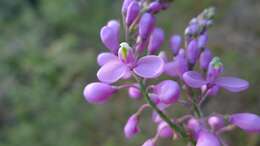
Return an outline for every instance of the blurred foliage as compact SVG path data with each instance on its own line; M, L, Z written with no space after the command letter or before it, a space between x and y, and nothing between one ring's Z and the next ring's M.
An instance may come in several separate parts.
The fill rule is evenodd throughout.
M120 17L120 1L110 0L0 0L0 6L0 111L0 146L65 146L100 145L104 146L129 145L139 145L155 131L155 126L144 121L150 120L150 114L146 113L142 127L143 127L141 135L130 141L126 141L123 136L122 128L127 118L141 103L132 103L125 93L119 93L105 106L92 106L86 103L81 95L85 83L97 80L95 74L97 67L95 57L97 53L105 50L99 40L99 29L107 20ZM254 86L249 92L240 94L249 97L243 100L246 104L238 109L246 109L256 112L259 105L259 90L260 80L259 76L260 70L260 61L256 59L256 54L246 55L238 50L231 50L223 52L225 48L212 43L216 48L216 53L224 58L224 62L229 66L228 72L242 76L250 80ZM181 33L190 18L198 13L204 8L210 5L214 5L220 8L218 19L222 18L232 1L220 0L177 0L167 12L160 15L158 26L165 27L168 37L172 32ZM240 138L236 143L237 146L247 145L256 146L258 138L254 136L249 137L238 131L237 134L230 135L231 139ZM224 108L228 111L235 111L234 109ZM166 145L171 141L161 142ZM228 96L234 96L226 93L222 94ZM219 100L219 105L223 103Z

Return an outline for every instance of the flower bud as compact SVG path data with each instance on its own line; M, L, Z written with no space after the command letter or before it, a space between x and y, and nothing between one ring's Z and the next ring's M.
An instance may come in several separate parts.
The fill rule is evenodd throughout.
M155 141L153 139L149 139L147 140L146 140L144 144L141 146L156 146Z
M208 123L213 130L216 131L224 127L225 123L223 116L219 115L214 115L216 116L212 116L208 118Z
M260 117L257 115L250 113L236 113L238 114L234 114L229 117L229 121L232 125L233 124L247 132L260 133Z
M173 131L169 125L165 122L161 122L158 127L157 129L157 133L159 133L159 136L163 138L172 138L173 136Z
M183 49L181 49L176 57L176 61L178 62L177 73L179 76L183 76L181 75L186 72L188 69L188 64L187 60L185 56L185 53Z
M154 54L161 46L164 40L164 33L162 29L160 28L155 28L152 33L150 37L148 46L148 50L150 54Z
M134 1L132 2L131 2L129 6L128 6L126 18L126 25L129 26L130 26L137 17L140 11L140 7L138 3L139 2Z
M212 59L212 55L211 51L207 48L200 54L200 68L205 70L208 69L209 64Z
M198 58L200 54L200 49L198 48L198 44L196 40L192 40L188 45L187 50L187 58L189 63L191 64L195 64L197 59L198 59Z
M96 104L102 104L108 101L109 99L112 95L114 93L118 90L114 88L110 85L103 83L98 82L94 82L89 84L84 88L84 92L83 93L85 98L89 103Z
M208 36L205 32L205 34L199 36L198 39L198 47L201 48L205 48L207 44L208 40Z
M201 131L203 132L200 132L197 142L196 146L221 146L221 143L218 137L214 134L205 130Z
M216 78L218 78L223 71L224 70L223 65L219 57L214 57L209 64L208 68L207 79L209 82L213 82Z
M128 44L129 43L124 42L120 44L120 47L118 52L118 56L121 61L127 64L134 64L134 63L136 60L133 50Z
M189 25L185 30L185 35L195 35L199 33L199 25L196 23L193 23L189 24Z
M140 99L141 95L140 89L137 87L129 87L128 92L129 96L133 99Z
M116 53L117 53L117 51L119 47L119 32L120 26L119 22L115 21L117 20L112 20L110 21L109 21L107 25L101 28L100 33L100 37L104 45L109 49L110 49L111 52Z
M158 124L162 122L163 121L159 115L157 115L159 114L154 111L152 114L152 120L156 123Z
M135 1L133 0L124 0L124 2L123 2L121 11L123 15L126 15L128 8L131 2Z
M148 12L151 13L158 13L162 8L161 4L157 1L153 1L155 2L151 2L148 7Z
M167 80L163 81L158 84L154 87L154 91L156 95L157 93L159 100L160 98L160 101L166 104L170 104L174 103L179 99L180 93L180 88L177 82L170 80Z
M182 42L181 37L182 36L177 35L173 35L170 40L170 47L172 51L175 56L177 55L181 46L181 40Z
M149 40L143 40L139 35L137 38L135 49L138 53L142 53L145 49L146 47L147 49L148 41Z
M202 124L201 123L198 119L192 118L190 119L189 120L187 124L187 127L188 129L191 133L194 138L197 139L200 132L203 128Z
M155 18L152 14L148 13L145 13L141 18L139 24L139 37L140 35L141 39L146 40L148 37L149 39L149 37L151 33L154 28L155 24Z
M135 114L131 116L130 117L127 122L124 128L124 133L126 138L129 139L133 138L136 134L140 132L139 123L139 116Z

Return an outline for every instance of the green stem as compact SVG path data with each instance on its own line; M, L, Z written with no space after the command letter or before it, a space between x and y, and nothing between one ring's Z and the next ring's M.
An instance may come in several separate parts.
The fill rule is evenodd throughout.
M162 112L150 98L147 93L146 88L144 84L141 79L140 84L140 88L142 93L145 98L145 99L150 106L155 110L160 117L162 119L175 131L180 134L180 136L186 140L186 141L190 141L191 142L195 145L195 141L191 139L190 139L189 135L186 134L183 128L173 123L167 115Z

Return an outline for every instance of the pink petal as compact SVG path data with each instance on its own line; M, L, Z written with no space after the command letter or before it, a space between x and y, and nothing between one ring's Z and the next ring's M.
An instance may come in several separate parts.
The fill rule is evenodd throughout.
M105 52L104 53L100 53L97 58L97 61L100 66L102 66L108 62L113 60L117 60L118 59L117 56L116 57L113 53Z
M162 58L154 55L151 55L143 57L138 60L137 65L134 69L133 71L138 75L145 78L154 78L159 76L163 71L164 66L164 62Z
M118 60L114 60L116 61L111 61L102 66L97 73L97 76L100 81L107 83L113 83L117 81L124 76L128 69L127 66Z
M248 81L233 77L220 77L214 82L218 85L228 90L228 91L235 92L239 92L245 90L249 87L249 85Z
M191 87L195 88L199 88L208 83L202 78L202 77L200 73L193 71L189 71L183 74L183 78L186 84Z

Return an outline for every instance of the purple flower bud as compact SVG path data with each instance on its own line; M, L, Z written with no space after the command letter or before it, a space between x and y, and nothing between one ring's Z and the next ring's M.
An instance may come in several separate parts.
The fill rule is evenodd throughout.
M145 13L141 18L139 24L139 35L144 41L145 39L146 41L147 37L148 39L151 33L154 28L155 24L155 17L151 14L149 13Z
M150 54L154 54L161 46L164 40L164 33L162 29L160 28L155 28L152 33L150 37L148 46L148 50Z
M206 69L204 70L208 69L209 64L212 59L212 55L211 51L207 48L200 54L200 65L201 69Z
M126 15L127 11L128 8L131 2L135 0L124 0L123 4L122 5L122 9L121 10L123 15Z
M121 61L127 64L132 65L135 63L136 59L132 48L125 42L124 42L120 44L120 47L118 52L118 56Z
M142 53L144 51L148 44L148 38L147 40L143 40L139 35L136 42L135 50L139 53Z
M167 80L163 81L158 84L154 87L154 91L156 95L157 93L159 100L160 98L160 101L166 104L171 104L176 102L179 98L180 92L180 88L177 82L170 80Z
M155 141L153 139L149 139L147 140L146 140L144 144L141 146L156 146Z
M185 35L193 35L198 34L199 29L199 25L196 23L193 23L189 24L189 25L185 30Z
M133 99L140 99L141 95L140 89L137 87L130 87L128 90L128 92L129 96Z
M151 2L148 7L148 12L152 13L156 13L160 11L162 8L161 4L157 1L153 1L155 2Z
M127 122L124 128L124 133L126 138L129 139L133 138L136 134L140 132L139 123L139 119L138 115L135 114L131 116L130 117Z
M114 88L110 85L103 83L98 82L94 82L89 84L84 88L84 93L83 93L85 98L89 103L96 104L102 104L108 101L109 99L112 95L114 93L118 90Z
M200 35L198 38L198 47L201 48L205 48L207 44L208 39L208 35L206 34L202 34L204 35Z
M200 132L197 142L196 146L221 146L221 143L218 137L214 134L205 130L204 130Z
M130 26L137 17L140 11L140 7L138 3L139 2L134 1L132 2L131 2L127 10L126 21L127 26Z
M182 42L181 36L177 35L173 35L170 40L170 47L172 51L175 56L177 55L181 46L181 42Z
M223 71L224 70L223 65L219 57L214 57L209 64L208 69L207 77L207 81L212 82L217 78L218 78Z
M189 120L187 124L187 127L188 129L191 133L193 137L193 138L197 139L200 132L203 128L203 126L200 121L194 118L193 118L189 119Z
M223 116L219 115L214 115L216 116L212 116L208 118L208 123L213 130L216 131L224 127L225 123Z
M152 120L156 123L158 124L162 122L163 121L159 115L155 112L153 112L152 115Z
M110 51L116 54L119 47L119 32L120 26L119 22L115 21L117 20L112 20L110 21L109 21L107 25L101 28L100 32L100 36L103 43L109 50L110 48Z
M158 127L157 129L157 133L159 133L159 136L163 138L172 138L173 136L173 131L169 125L165 122L161 122Z
M188 45L187 50L187 58L189 63L191 64L195 64L197 59L198 59L198 58L200 54L200 49L198 48L198 44L196 40L192 40Z
M260 133L260 117L257 115L250 113L236 113L238 114L234 114L229 117L229 122L246 131L247 132Z

